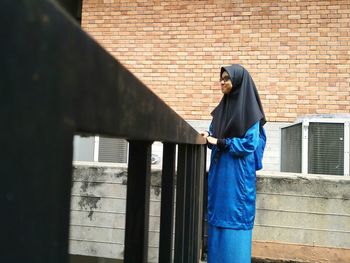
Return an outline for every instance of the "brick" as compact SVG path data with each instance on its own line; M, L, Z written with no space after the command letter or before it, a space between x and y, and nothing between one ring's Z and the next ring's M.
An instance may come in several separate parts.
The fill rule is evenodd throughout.
M345 113L350 111L349 78L350 71L349 64L350 51L349 40L350 6L344 1L315 1L306 3L302 1L275 2L267 1L257 4L252 1L217 5L215 1L198 1L195 5L189 1L139 1L135 2L116 0L85 0L83 4L82 27L114 56L171 106L182 117L190 119L210 119L210 112L217 104L222 96L218 79L219 71L222 64L240 63L248 68L259 90L266 114L269 121L292 121L298 116L310 113Z

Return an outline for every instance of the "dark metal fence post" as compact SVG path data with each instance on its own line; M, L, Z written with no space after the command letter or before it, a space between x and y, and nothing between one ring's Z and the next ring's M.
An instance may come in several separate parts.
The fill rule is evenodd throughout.
M200 242L201 239L202 209L201 205L203 197L203 192L202 185L204 173L203 165L205 165L204 156L205 151L202 146L192 145L179 145L177 179L176 192L177 196L176 201L176 218L175 241L175 262L192 263L197 262L199 258Z
M203 237L202 230L204 222L203 218L204 214L203 206L203 202L207 203L205 200L207 199L207 195L204 192L205 185L206 181L205 182L206 166L206 145L197 145L196 147L198 152L197 157L197 171L196 175L197 175L196 181L194 185L196 189L195 191L196 205L195 209L196 213L195 219L196 217L198 221L197 226L195 221L196 230L195 241L196 239L195 250L197 254L196 256L197 260L201 255L202 244L204 236Z
M202 224L202 239L201 250L202 248L201 259L202 261L206 261L207 259L207 243L208 235L207 210L207 206L208 184L207 186L208 180L208 172L205 172L203 180L203 193L204 199L203 197L202 212L203 217Z
M148 249L148 235L149 223L150 181L151 149L151 142L139 141L130 141L129 146L128 180L127 181L127 197L126 216L125 241L124 262L130 263L141 262L147 263Z
M162 183L161 200L161 207L160 228L159 251L159 262L164 263L171 263L173 258L172 259L173 236L174 197L175 177L175 144L165 143L164 142L163 153Z
M180 144L178 147L178 160L176 182L176 210L175 233L175 245L174 258L174 262L179 263L184 263L184 245L183 245L185 238L185 210L184 212L185 204L186 180L187 172L186 174L187 158L187 145Z
M184 211L185 215L185 237L183 241L184 251L184 262L190 263L194 262L195 258L195 253L193 245L195 241L194 238L194 233L195 229L194 225L195 213L195 208L196 198L194 195L194 187L196 176L196 160L197 162L196 154L197 154L196 150L196 146L192 145L187 145L188 150L187 155L188 160L186 170L186 180L185 203L185 207Z
M56 263L68 262L68 242L72 162L72 146L73 132L67 132L67 126L60 122L55 110L47 108L44 115L39 107L34 107L28 103L21 106L12 105L10 114L0 114L6 126L1 133L1 172L2 181L1 186L1 199L0 203L3 211L0 221L1 227L0 246L0 262L14 263L18 262L39 263L51 262ZM4 105L5 100L0 99L0 104ZM35 128L32 126L35 119ZM36 97L35 93L30 96ZM24 98L29 99L30 95Z

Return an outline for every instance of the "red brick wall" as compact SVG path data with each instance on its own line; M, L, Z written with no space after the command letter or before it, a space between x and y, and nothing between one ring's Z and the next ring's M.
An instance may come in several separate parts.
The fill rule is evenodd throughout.
M113 0L83 0L82 27L90 34L185 119L209 119L211 111L217 104L221 97L218 79L221 65L236 63L244 65L250 72L258 88L269 121L292 121L297 117L305 114L328 113L350 113L350 0L336 1L297 1L293 0L277 1L266 0L208 1Z

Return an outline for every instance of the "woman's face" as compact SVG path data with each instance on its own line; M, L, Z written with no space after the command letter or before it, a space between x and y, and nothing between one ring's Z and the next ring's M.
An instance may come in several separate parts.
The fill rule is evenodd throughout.
M228 73L225 71L224 70L221 76L220 81L222 93L227 94L229 94L231 91L233 86L230 78Z

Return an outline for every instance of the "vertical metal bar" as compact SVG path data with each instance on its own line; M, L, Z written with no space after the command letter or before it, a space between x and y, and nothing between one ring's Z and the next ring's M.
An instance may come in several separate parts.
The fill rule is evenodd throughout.
M188 235L185 240L186 240L185 245L186 251L185 255L187 259L187 262L195 262L196 258L196 247L195 245L198 240L196 240L196 229L198 223L196 219L196 208L198 197L196 194L196 180L198 172L198 165L197 154L198 156L197 147L199 146L193 145L189 145L190 151L188 157L190 161L187 167L188 170L187 183L189 185L188 190L186 193L186 215L188 223L185 224L188 226L188 230L185 232L189 234Z
M200 235L199 236L199 231L198 231L201 225L201 219L199 203L199 188L200 172L201 154L200 147L197 145L193 145L194 149L193 162L194 160L193 169L193 183L192 181L193 188L192 195L193 205L192 210L193 208L192 215L193 215L191 219L192 221L192 229L191 234L192 232L191 243L192 241L191 248L191 262L194 262L199 260L199 245L198 247Z
M27 108L35 101L27 94L28 104L9 105L10 114L0 114L2 118L7 124L7 128L2 131L0 140L2 145L1 166L2 183L1 188L2 197L0 203L5 212L1 215L0 222L2 229L0 239L1 248L0 257L0 262L31 262L44 263L48 262L57 263L68 263L68 243L71 185L73 132L66 125L62 124L59 114L54 108L45 108L45 114L41 116L42 108L38 107ZM31 128L35 122L35 130ZM33 93L33 98L38 94Z
M188 198L186 204L189 204L186 213L190 216L188 217L190 229L188 231L189 235L186 239L190 241L185 247L189 247L188 256L188 262L194 263L199 261L200 255L200 246L202 237L201 233L202 219L202 211L203 189L203 181L205 170L205 151L204 146L198 145L192 145L192 149L189 158L191 160L191 164L188 166L190 178L189 182L191 186L191 191L188 192Z
M187 146L181 143L178 147L178 161L176 181L176 208L175 231L175 245L174 258L174 262L181 263L185 262L184 259L184 244L183 244L185 236L185 213L184 209L185 205L186 178L187 174L186 172L187 160Z
M164 143L163 150L163 161L162 176L161 207L160 228L159 251L159 262L164 263L168 263L172 262L173 233L173 227L174 205L174 195L175 173L175 144Z
M203 223L203 200L206 198L203 196L204 188L204 179L206 172L206 145L196 145L197 151L197 166L196 181L195 185L196 189L195 193L196 203L196 212L195 221L198 223L194 225L196 226L194 241L195 239L195 250L194 250L196 254L195 259L199 259L201 255L200 256L201 249L201 245L203 241L202 227Z
M184 262L193 262L193 252L194 248L193 247L194 213L194 206L195 202L194 191L195 168L196 168L195 164L196 160L195 156L196 154L194 145L187 145L187 160L188 160L186 168L186 187L184 195L185 195L184 217L185 221L185 231L183 244L184 248Z
M207 155L206 150L206 146L204 146L204 164L204 172L202 180L203 180L202 187L202 191L203 199L202 197L203 202L202 207L202 243L201 247L202 251L201 260L206 262L207 258L207 237L208 239L207 232L208 234L207 227L207 206L208 186L207 182L208 178L208 173L206 170L206 157Z
M203 179L205 168L204 151L203 146L187 145L181 145L179 148L179 158L177 182L176 224L175 251L175 262L186 262L190 263L194 262L198 262L201 238L201 232L200 234L202 215L202 210L201 206L203 195Z
M130 263L139 262L147 263L148 249L148 239L149 217L150 188L151 142L141 141L130 141L129 146L129 159L128 170L127 193L126 218L124 262Z

